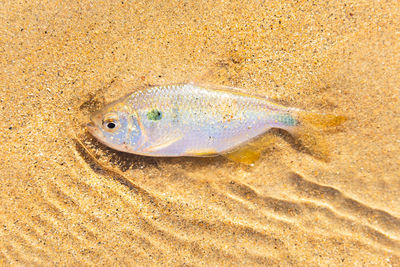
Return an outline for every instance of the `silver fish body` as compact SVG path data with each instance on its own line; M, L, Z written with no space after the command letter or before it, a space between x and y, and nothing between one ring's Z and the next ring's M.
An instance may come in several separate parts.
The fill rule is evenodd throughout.
M285 107L271 102L264 98L246 94L232 90L206 87L193 84L184 84L182 85L159 86L136 92L111 104L92 116L92 123L88 126L91 133L105 144L115 149L126 152L150 156L207 156L226 153L264 133L271 128L281 128L287 130L297 126L298 122L293 114L298 110Z

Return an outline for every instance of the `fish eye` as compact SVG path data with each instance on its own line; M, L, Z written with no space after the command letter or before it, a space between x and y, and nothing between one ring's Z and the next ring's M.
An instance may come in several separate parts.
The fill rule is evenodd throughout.
M106 125L107 128L112 129L116 127L116 124L112 122L107 122Z
M111 132L112 132L116 131L119 127L119 122L117 120L113 120L109 119L104 121L103 122L103 128L108 131Z
M115 114L111 114L113 115L106 116L103 121L103 127L105 130L113 132L119 128L119 122Z

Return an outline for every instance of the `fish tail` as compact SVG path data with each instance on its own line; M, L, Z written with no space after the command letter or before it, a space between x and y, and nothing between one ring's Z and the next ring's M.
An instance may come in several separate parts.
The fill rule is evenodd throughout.
M329 160L330 149L329 144L323 136L321 130L327 130L340 125L348 119L345 116L329 114L321 114L302 111L296 110L293 115L297 121L296 125L287 129L296 140L297 145L298 144L308 152L314 156L324 160Z
M299 121L302 124L306 124L323 130L338 126L345 122L347 119L347 117L341 115L325 114L321 114L303 111L297 111L295 116Z

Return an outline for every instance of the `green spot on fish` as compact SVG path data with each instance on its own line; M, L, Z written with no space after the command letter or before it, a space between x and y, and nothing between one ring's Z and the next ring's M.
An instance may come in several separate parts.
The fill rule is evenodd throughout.
M159 110L155 109L152 110L147 113L147 118L150 120L157 121L155 120L160 120L162 118L162 114Z

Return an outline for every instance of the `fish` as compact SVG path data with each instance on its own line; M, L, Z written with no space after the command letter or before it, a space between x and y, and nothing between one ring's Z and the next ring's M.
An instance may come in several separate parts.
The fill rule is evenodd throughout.
M247 93L240 89L221 86L202 85L191 83L150 87L134 92L105 106L91 115L87 128L90 133L100 142L113 149L120 151L144 156L161 157L206 157L222 155L234 161L246 164L253 164L259 159L262 145L256 142L272 128L282 129L290 133L293 137L302 140L303 145L310 150L319 147L319 153L323 156L328 153L323 140L317 130L338 126L346 120L346 116L327 114L321 114L309 112L293 107L287 107L274 102L265 97Z

